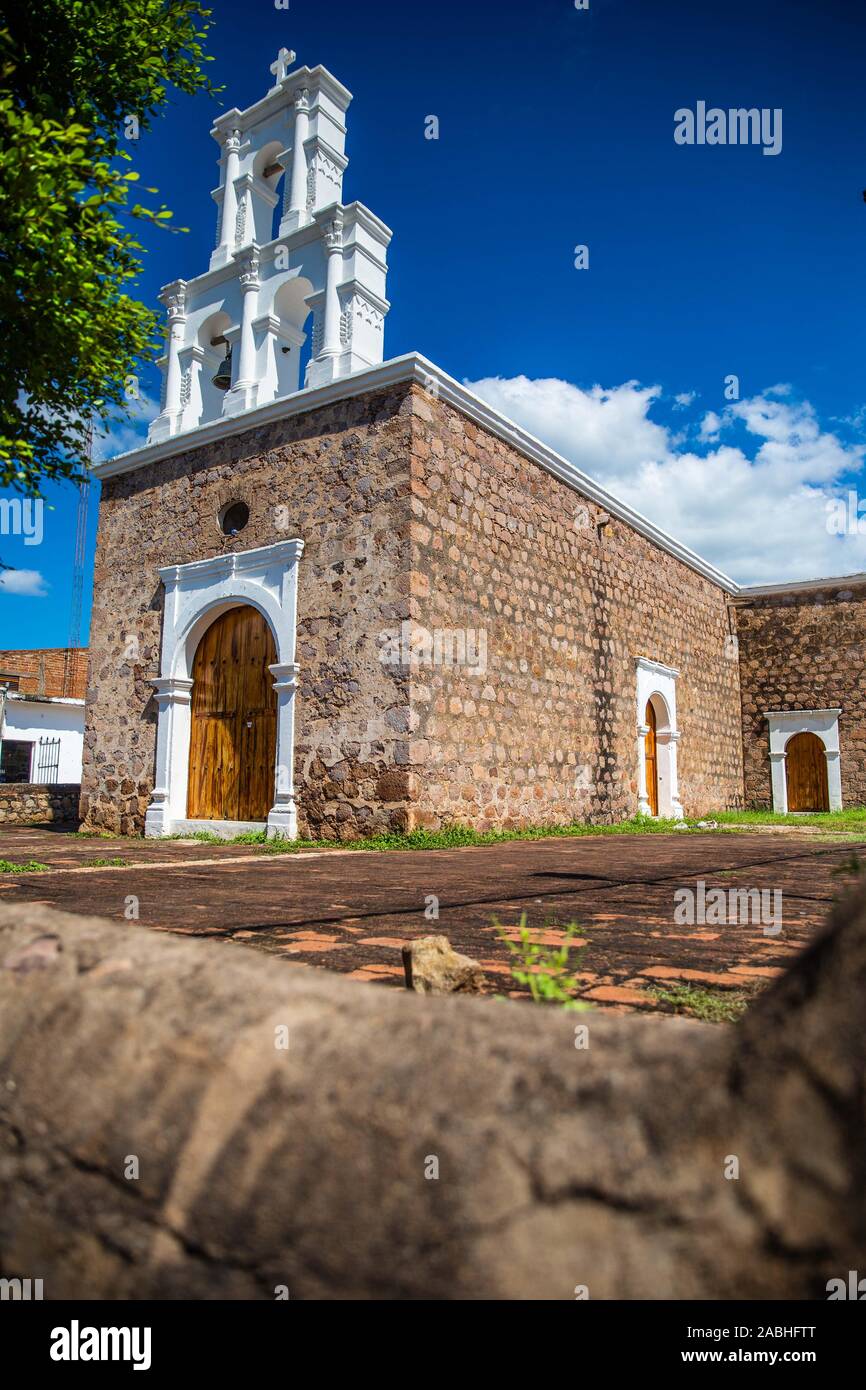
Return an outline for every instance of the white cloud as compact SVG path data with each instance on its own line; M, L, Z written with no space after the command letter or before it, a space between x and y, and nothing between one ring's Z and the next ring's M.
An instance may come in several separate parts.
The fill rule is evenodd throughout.
M687 408L693 403L697 396L697 392L686 392L675 395L674 400L674 408L679 410Z
M39 571L26 569L0 570L0 594L6 593L18 596L39 597L47 596L48 588L43 576Z
M810 402L795 400L789 386L774 386L756 396L704 415L697 432L701 443L715 446L702 453L686 446L684 438L652 420L649 413L662 394L660 387L644 387L633 381L609 390L596 386L587 391L560 379L490 378L466 384L480 396L593 476L603 487L743 584L823 577L866 570L866 487L860 483L864 516L863 534L831 535L827 513L834 500L846 499L852 487L851 476L862 471L866 446L848 446L821 425ZM722 442L725 434L735 435L738 442Z
M720 418L716 412L710 411L704 415L699 427L699 436L702 440L714 442L719 438L722 422Z

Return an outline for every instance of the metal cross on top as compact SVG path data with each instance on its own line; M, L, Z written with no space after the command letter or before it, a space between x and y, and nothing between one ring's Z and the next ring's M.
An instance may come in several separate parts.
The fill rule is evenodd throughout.
M295 52L289 50L284 47L279 50L276 61L270 67L270 71L274 76L276 81L276 85L280 85L286 78L296 58Z

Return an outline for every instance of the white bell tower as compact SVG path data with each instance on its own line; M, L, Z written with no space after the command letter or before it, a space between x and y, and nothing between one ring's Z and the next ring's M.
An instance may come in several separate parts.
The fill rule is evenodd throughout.
M275 83L261 100L243 111L233 109L219 118L211 133L221 148L220 183L213 196L217 206L216 244L205 274L165 286L160 294L168 315L161 412L151 426L147 442L161 441L224 416L233 416L308 387L316 387L384 361L384 321L390 306L385 296L390 229L361 203L342 204L342 180L348 161L345 155L346 115L352 96L324 67L294 67L295 54L283 48L270 68ZM312 325L311 355L301 382L299 362Z

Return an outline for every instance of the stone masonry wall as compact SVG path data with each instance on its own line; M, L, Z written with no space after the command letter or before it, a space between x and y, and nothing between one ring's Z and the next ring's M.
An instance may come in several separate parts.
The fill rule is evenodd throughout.
M409 418L406 387L326 406L305 415L264 425L105 481L101 501L94 587L90 674L85 733L82 812L88 826L126 833L141 833L154 778L156 707L149 681L159 674L163 595L157 569L300 537L306 545L299 569L298 661L302 670L296 721L296 770L301 834L336 840L407 825L408 682L403 673L380 662L377 634L408 616ZM248 503L251 521L233 540L218 528L219 509L234 499Z
M412 618L428 632L466 630L486 636L486 671L473 673L469 665L419 664L412 678L414 822L430 826L461 819L483 827L592 820L606 824L637 811L637 697L635 657L645 656L681 670L677 685L680 797L688 815L740 804L743 794L738 669L726 593L619 520L611 519L568 486L448 405L416 389L412 455Z
M68 823L77 822L80 788L78 784L57 784L49 786L42 784L9 783L0 785L0 825L31 825L57 822Z
M106 481L100 508L81 810L88 826L140 834L154 776L156 707L150 682L159 672L163 595L157 569L298 536L306 543L299 569L298 657L301 673L296 722L296 782L302 835L332 839L458 820L482 826L617 820L637 811L636 656L678 667L679 789L688 814L740 803L742 792L738 667L727 639L730 617L724 592L446 404L406 385L261 426ZM485 667L407 664L399 650L399 636L408 623L436 634L484 634ZM234 540L222 536L216 517L233 499L248 502L251 522ZM397 660L387 653L397 636Z
M843 807L866 806L866 584L841 579L804 591L738 600L736 610L740 656L746 805L762 808L772 808L767 711L839 708L840 760Z

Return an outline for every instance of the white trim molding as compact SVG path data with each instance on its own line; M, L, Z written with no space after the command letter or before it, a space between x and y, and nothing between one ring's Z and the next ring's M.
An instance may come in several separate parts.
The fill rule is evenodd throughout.
M827 767L830 811L842 810L841 765L838 721L842 712L841 708L808 711L771 711L763 713L769 724L771 776L774 811L784 814L788 813L786 762L787 756L786 749L791 738L798 733L809 732L818 736L824 745Z
M682 820L685 815L679 796L677 761L677 746L681 736L677 726L676 699L676 682L680 671L646 657L637 657L636 661L637 709L638 813L647 816L652 814L648 791L646 768L646 736L650 728L645 722L647 705L652 701L656 716L656 738L659 817Z
M149 838L205 830L224 837L266 827L269 838L297 838L297 815L294 791L294 707L299 668L296 663L297 569L304 548L302 540L293 539L258 549L161 569L158 573L166 588L160 677L152 681L158 707L155 785L145 819L145 833ZM265 825L190 820L187 812L193 659L201 638L214 621L225 612L240 605L254 606L266 619L274 638L278 662L269 668L277 696L277 724L274 802Z

